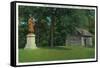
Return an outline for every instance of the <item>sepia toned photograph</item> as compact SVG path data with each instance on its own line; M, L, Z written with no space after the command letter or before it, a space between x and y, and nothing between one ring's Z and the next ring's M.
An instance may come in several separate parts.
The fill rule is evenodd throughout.
M15 48L16 56L15 61L16 59L16 65L36 65L41 64L39 65L45 64L49 64L64 63L83 62L93 61L97 61L97 7L95 6L90 6L72 5L56 4L42 3L38 3L20 2L14 2L16 6L15 16L16 16L15 22L16 26L16 36L15 34L16 40L16 44Z

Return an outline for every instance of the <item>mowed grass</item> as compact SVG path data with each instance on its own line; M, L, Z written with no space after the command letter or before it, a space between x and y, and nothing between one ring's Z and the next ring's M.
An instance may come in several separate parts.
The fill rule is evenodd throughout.
M94 58L95 52L95 48L90 48L79 46L69 46L65 47L61 47L47 48L40 48L27 50L25 49L19 49L19 62L29 62L44 61L50 61L53 60L51 61L56 60L65 60L80 59L85 59Z

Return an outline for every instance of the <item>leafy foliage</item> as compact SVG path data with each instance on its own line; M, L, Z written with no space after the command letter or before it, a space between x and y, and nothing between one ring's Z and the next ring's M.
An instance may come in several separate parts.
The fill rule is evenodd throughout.
M82 28L86 29L92 33L94 36L95 32L95 29L94 31L95 27L94 25L95 23L95 12L94 10L82 9L76 9L60 8L45 7L27 6L19 6L19 48L23 48L25 46L26 42L26 36L28 32L27 23L30 14L33 15L36 20L36 33L35 31L36 37L36 43L38 47L43 46L41 47L46 46L58 46L65 45L66 36L69 35L75 34L74 33L76 27L78 28Z

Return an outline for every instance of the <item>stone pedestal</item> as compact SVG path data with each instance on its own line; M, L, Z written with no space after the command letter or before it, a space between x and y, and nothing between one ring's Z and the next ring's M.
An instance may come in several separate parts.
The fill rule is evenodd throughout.
M35 42L35 34L31 33L27 35L27 42L24 49L36 49L37 48Z

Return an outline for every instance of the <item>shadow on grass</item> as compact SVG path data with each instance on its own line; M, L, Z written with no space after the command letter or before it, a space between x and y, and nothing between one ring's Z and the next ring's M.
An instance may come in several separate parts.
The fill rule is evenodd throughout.
M38 47L44 49L48 49L59 50L73 50L71 48L61 47Z

